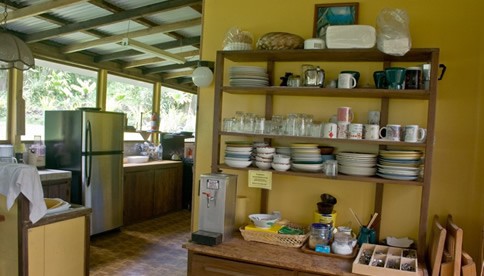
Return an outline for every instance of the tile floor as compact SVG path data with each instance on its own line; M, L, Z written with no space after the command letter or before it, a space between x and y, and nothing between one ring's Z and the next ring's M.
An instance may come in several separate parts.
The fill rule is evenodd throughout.
M182 210L157 218L136 224L121 228L121 230L99 235L91 238L90 257L90 275L129 276L162 276L167 275L171 276L186 275L187 265L187 251L181 246L188 241L190 236L190 211L186 210Z

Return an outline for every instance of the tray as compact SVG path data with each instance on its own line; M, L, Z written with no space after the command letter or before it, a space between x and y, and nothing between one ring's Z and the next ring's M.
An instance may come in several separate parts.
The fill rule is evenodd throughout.
M405 249L393 247L363 243L356 258L353 263L352 272L357 274L381 276L391 275L400 276L414 276L418 275L418 269L417 252L413 249ZM412 268L411 271L405 270L408 266ZM376 265L381 263L381 266ZM367 257L365 259L365 253Z
M310 248L309 249L308 243L305 243L301 249L304 253L306 253L324 256L329 257L341 258L346 259L354 259L356 256L358 252L358 246L355 246L352 253L348 255L342 255L338 254L330 253L317 252Z
M251 231L245 230L245 226L239 227L239 229L245 241L253 241L282 246L287 247L293 247L298 248L302 246L309 236L309 232L303 235L296 235L280 234L268 232ZM290 225L293 227L297 227L296 225ZM297 228L305 229L301 227Z

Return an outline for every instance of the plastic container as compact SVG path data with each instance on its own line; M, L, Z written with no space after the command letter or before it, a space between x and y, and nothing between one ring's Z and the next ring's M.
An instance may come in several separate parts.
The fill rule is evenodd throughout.
M42 143L41 136L34 136L34 144L33 144L29 147L28 156L28 164L37 167L37 169L44 169L45 167L45 158L46 148L44 144Z
M324 250L324 248L328 247L329 249L329 245L331 230L331 226L326 224L320 223L313 223L311 226L311 233L309 239L309 246L311 249L315 249L320 248Z

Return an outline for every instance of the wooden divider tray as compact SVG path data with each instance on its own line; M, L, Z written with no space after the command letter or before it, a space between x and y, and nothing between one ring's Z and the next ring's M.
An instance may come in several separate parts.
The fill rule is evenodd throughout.
M370 244L362 244L361 248L352 266L352 272L365 275L369 275L384 276L388 275L403 276L413 276L418 274L418 267L417 252L413 249L405 249L394 247Z

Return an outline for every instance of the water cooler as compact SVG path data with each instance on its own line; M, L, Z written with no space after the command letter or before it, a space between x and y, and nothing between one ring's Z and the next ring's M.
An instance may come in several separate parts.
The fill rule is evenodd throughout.
M199 203L199 230L192 234L192 241L200 244L213 245L226 241L231 238L235 227L235 215L237 184L237 176L233 175L216 173L204 174L200 176Z

